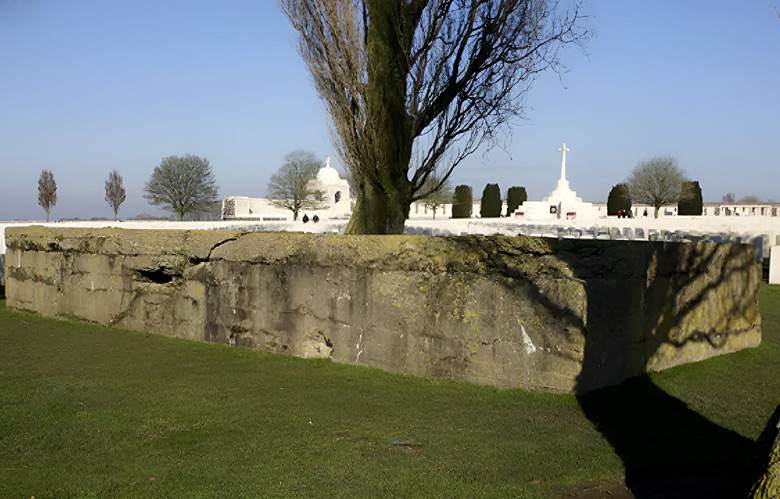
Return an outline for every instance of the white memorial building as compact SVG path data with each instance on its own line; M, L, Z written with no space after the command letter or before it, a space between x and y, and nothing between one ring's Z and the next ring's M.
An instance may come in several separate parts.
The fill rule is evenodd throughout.
M323 219L330 219L349 218L352 210L352 201L347 180L341 178L336 169L331 167L329 155L326 161L326 166L320 169L315 179L310 180L309 188L324 193L318 209L307 209L299 213L299 217L306 215L312 219L315 215ZM222 206L222 220L291 221L293 216L291 211L273 204L272 200L265 198L252 198L244 196L229 196L224 198Z

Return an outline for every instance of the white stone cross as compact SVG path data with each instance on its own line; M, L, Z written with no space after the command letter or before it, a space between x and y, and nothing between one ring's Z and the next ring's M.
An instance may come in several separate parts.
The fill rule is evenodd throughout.
M562 152L562 157L561 176L561 180L566 180L565 172L566 162L566 152L570 150L566 147L565 143L563 143L563 147L557 149Z

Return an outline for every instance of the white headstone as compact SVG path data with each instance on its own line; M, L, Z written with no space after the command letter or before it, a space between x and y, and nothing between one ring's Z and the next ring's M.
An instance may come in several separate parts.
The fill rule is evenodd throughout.
M770 250L769 280L768 280L769 284L780 284L780 246L772 246Z

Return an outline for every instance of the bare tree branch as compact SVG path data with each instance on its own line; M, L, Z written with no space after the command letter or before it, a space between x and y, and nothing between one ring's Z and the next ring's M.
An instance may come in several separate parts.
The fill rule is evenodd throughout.
M424 197L428 180L433 175L443 183L449 178L457 165L481 146L494 147L513 119L524 115L525 98L539 74L548 69L560 71L559 49L571 43L581 45L590 35L580 24L579 2L569 9L560 9L557 0L280 0L281 8L299 34L299 52L309 69L315 88L327 108L337 153L356 181L358 190L356 214L395 218L384 222L389 232L401 230L411 202ZM363 211L357 207L367 198L375 199L370 210ZM368 231L384 231L379 225Z

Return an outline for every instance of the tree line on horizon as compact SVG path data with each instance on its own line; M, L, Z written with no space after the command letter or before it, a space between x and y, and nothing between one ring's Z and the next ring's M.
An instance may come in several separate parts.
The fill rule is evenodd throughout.
M218 186L208 159L188 154L182 157L174 155L163 158L160 164L154 170L150 179L144 186L145 197L151 205L160 206L164 209L176 213L179 221L183 220L185 214L205 209L207 205L216 201ZM50 221L50 212L57 202L57 185L51 170L43 169L38 181L38 203L46 212L46 222ZM105 199L114 213L114 221L117 220L121 204L126 200L126 190L123 185L123 178L115 168L110 173L105 185Z
M678 204L678 215L701 215L703 208L702 192L698 181L689 180L672 155L666 155L641 161L635 166L627 180L612 186L607 199L607 216L615 216L629 212L634 203L645 204L654 208L656 218L661 207ZM175 213L179 222L189 213L204 211L217 200L218 186L208 159L188 154L181 157L174 155L163 158L144 187L145 196L150 204ZM316 189L311 183L324 164L313 152L296 150L285 156L282 166L272 175L268 184L268 197L275 206L292 211L294 221L303 210L327 208L322 192ZM452 189L450 180L433 175L427 179L420 202L432 211L433 219L444 205L452 204L452 218L468 218L472 216L473 195L471 186L460 185ZM526 188L521 186L511 186L503 199L498 184L488 183L482 192L480 214L482 218L509 216L528 199ZM50 221L50 212L57 202L57 185L52 172L44 168L38 180L38 203L46 213L46 221ZM117 221L120 206L127 199L122 176L114 168L105 182L105 198ZM733 193L728 193L721 198L724 203L761 203L761 199L751 194L737 200ZM357 192L353 180L347 173L351 193ZM506 212L502 214L503 203L506 202Z
M607 208L607 216L613 216L630 211L633 203L645 204L654 208L654 217L657 218L660 207L678 204L678 215L689 216L697 216L703 214L703 196L699 182L689 179L680 167L676 158L670 154L665 156L657 156L641 161L635 166L627 180L612 187L608 197ZM737 201L734 193L728 193L722 197L722 203L761 203L760 197L753 195L744 196Z

